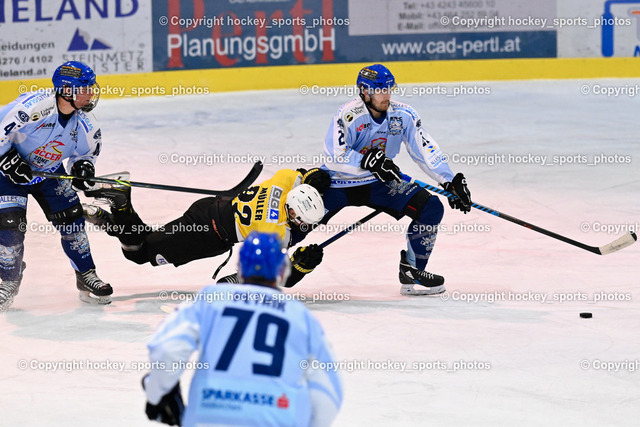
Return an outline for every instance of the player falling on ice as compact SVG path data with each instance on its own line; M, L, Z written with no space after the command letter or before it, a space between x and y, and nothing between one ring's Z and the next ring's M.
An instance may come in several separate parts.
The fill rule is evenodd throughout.
M110 285L104 282L97 276L84 225L83 210L76 192L88 188L90 181L75 179L71 181L33 177L31 170L66 174L61 161L67 159L72 175L83 178L94 177L94 163L100 151L101 141L101 131L92 112L98 101L100 93L93 70L85 64L70 60L55 70L52 80L55 90L25 93L0 110L0 279L0 311L6 310L12 303L19 290L25 265L23 261L27 200L29 194L34 197L43 210L47 218L60 232L62 246L75 271L77 288L80 292L80 299L86 302L108 304L113 291Z
M131 201L131 186L107 186L86 191L85 195L108 201L111 207L111 214L96 205L86 205L86 216L89 221L105 228L108 234L116 237L120 240L124 257L136 263L158 265L171 264L179 266L198 259L218 256L230 251L233 245L244 240L251 231L274 232L289 246L294 234L302 236L321 220L325 212L320 192L328 187L330 180L328 173L317 168L308 171L283 169L278 171L272 178L243 192L236 197L216 196L199 199L180 217L156 229L145 224L133 208ZM323 251L317 244L296 249L292 256L293 270L285 286L292 286L313 270L322 261ZM237 273L221 278L220 282L238 283Z
M325 139L324 152L332 161L326 163L321 167L330 173L332 181L331 187L324 192L323 198L327 212L324 223L346 206L368 206L382 211L398 219L407 216L412 219L406 237L408 242L407 250L401 251L399 274L402 295L430 295L444 292L444 277L424 271L436 239L437 232L444 210L441 201L419 185L407 183L403 178L398 167L392 160L398 153L403 142L412 160L429 176L459 198L454 201L449 200L451 207L467 213L471 207L470 195L463 173L453 174L435 141L422 126L421 119L412 107L406 104L390 100L391 93L396 84L393 74L383 65L375 64L364 68L358 73L357 85L360 90L360 97L341 106L333 119Z

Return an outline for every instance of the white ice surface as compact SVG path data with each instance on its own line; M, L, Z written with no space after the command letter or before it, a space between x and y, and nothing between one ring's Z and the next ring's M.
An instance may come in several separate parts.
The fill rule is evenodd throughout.
M405 245L404 233L388 229L398 223L381 215L371 222L380 230L352 233L327 248L323 264L311 275L288 292L303 296L341 299L307 304L325 327L339 361L351 363L398 362L430 364L424 371L391 369L342 369L345 388L345 403L335 424L339 426L456 426L471 425L572 426L637 425L640 414L640 349L640 244L607 256L595 255L476 210L466 215L446 208L443 224L451 230L462 225L485 231L440 232L428 269L445 276L449 298L400 296L397 275L399 252ZM144 397L135 365L147 360L145 343L165 315L159 307L179 303L177 299L161 301L160 291L195 292L209 282L212 272L223 258L200 260L179 268L138 266L123 259L117 240L93 230L89 236L99 275L116 289L111 306L86 306L78 300L73 272L61 249L58 236L50 231L35 201L31 199L25 257L28 267L12 310L0 316L0 426L150 426L144 414ZM622 234L580 230L583 223L637 225L640 220L640 146L638 142L638 97L581 95L581 85L635 86L640 80L477 82L491 91L490 95L405 97L447 154L507 156L506 163L469 165L451 162L452 169L466 174L474 201L597 247ZM336 108L348 98L305 95L291 90L221 94L188 97L102 100L96 111L105 141L97 167L98 174L129 170L133 180L215 189L231 188L249 169L251 163L231 163L226 156L267 156L262 181L282 167L309 167L322 151L322 140ZM198 195L135 188L132 201L146 222L163 224L182 214ZM630 156L632 163L553 165L553 156L585 156L589 164L599 154ZM194 165L158 161L163 154L219 156L215 165ZM368 213L368 208L348 208L331 221L337 226L350 223ZM396 160L404 172L428 181L404 151ZM546 164L516 164L508 155L548 155ZM44 372L44 362L77 362L70 372ZM124 362L125 371L87 368L89 363ZM620 371L594 369L594 365L628 362ZM305 243L324 241L331 233L315 232ZM561 303L551 300L559 295L589 299ZM534 294L548 298L546 302L515 300ZM293 155L290 163L272 162L273 155ZM451 370L459 362L487 368ZM592 301L601 295L625 301ZM593 319L580 319L581 311L593 312ZM461 301L462 297L483 297L481 302ZM222 274L231 273L235 258Z

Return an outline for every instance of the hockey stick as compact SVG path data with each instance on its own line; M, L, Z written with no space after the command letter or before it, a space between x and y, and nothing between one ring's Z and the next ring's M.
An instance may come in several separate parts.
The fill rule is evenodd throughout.
M350 232L364 223L370 220L382 212L381 210L376 210L349 226L345 229L326 240L319 245L320 248L323 248L327 246Z
M376 210L349 226L347 228L321 243L319 246L323 248L327 246L350 232L361 225L370 220L379 214L384 212L380 210ZM411 183L411 185L415 181L410 177L406 175L402 177Z
M631 245L637 240L636 233L630 232L622 236L610 243L599 247L591 246L585 244L545 229L493 209L476 203L472 203L472 207L532 230L561 241L599 255L606 255L618 251ZM408 181L416 183L426 189L444 196L453 200L458 198L449 192L439 188L414 179L402 173L403 178Z
M232 188L227 190L213 190L176 186L122 180L118 180L96 177L84 179L99 183L116 184L133 187L137 187L162 190L191 193L221 196L235 196L244 190L252 184L262 171L263 165L260 161L254 164L251 170L241 182ZM33 176L68 180L75 179L83 179L72 176L38 171L32 171Z

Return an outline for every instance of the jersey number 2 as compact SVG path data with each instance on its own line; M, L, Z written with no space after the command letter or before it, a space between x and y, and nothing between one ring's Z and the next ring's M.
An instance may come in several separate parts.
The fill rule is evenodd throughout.
M239 210L237 201L233 205L234 210L237 215L239 220L241 224L248 227L251 225L252 215L252 210L250 205L243 205L242 210ZM253 186L244 191L238 195L238 200L241 202L248 203L252 201L256 196L260 187L258 186Z
M282 318L271 315L267 313L263 313L258 316L257 321L253 346L256 351L267 353L272 355L271 364L267 365L265 364L253 363L252 367L254 374L258 374L277 377L281 375L283 365L285 349L285 341L288 334L289 326L289 322ZM223 311L222 316L232 317L236 317L236 322L233 328L225 346L215 367L215 370L224 371L228 369L243 336L254 313L253 311L228 307ZM267 332L272 324L275 328L275 336L272 343L267 342Z

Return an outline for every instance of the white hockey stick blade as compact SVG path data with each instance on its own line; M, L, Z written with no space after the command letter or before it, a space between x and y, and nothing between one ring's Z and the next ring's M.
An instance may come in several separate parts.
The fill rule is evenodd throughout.
M176 307L171 307L167 305L161 305L160 308L162 312L169 314L173 313L176 309Z
M627 247L633 244L637 239L636 233L631 232L624 235L612 242L606 245L599 247L600 254L605 255L618 251Z
M123 172L118 172L105 175L97 176L97 178L128 181L130 180L130 172L126 171L121 171ZM87 191L94 191L98 189L105 188L110 188L114 187L114 184L99 183L95 182Z
M121 171L123 172L118 172L104 175L98 176L98 178L102 178L120 180L127 180L127 182L130 178L130 172L128 171Z

